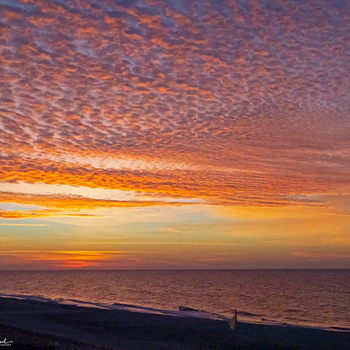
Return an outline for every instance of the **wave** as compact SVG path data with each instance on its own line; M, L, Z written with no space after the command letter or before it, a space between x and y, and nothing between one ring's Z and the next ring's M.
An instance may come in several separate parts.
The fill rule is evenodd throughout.
M109 309L108 305L106 305L99 303L95 303L81 300L60 298L54 299L47 298L40 295L20 294L6 294L0 293L0 297L5 298L10 298L22 300L25 300L41 302L48 302L61 304L66 305L71 305L89 307L102 308Z
M219 314L214 313L203 310L200 310L188 307L180 306L179 305L178 310L174 310L160 309L131 304L114 303L112 306L113 309L122 309L132 311L144 312L149 313L154 313L173 316L186 317L205 318L223 320L227 321L228 318Z
M342 331L350 332L350 328L342 327L330 327L331 330Z
M237 309L237 314L244 317L262 317L266 315L258 314L242 310L238 310ZM229 314L233 314L236 310L234 309L229 309L231 310L226 310L222 311L222 313Z
M35 295L17 294L6 294L0 293L0 297L5 298L12 298L17 299L34 301L45 302L53 302L53 300L51 299L46 298L39 295Z
M89 307L105 309L112 310L124 310L134 312L139 312L155 314L159 314L182 317L187 317L204 318L224 320L227 322L228 318L219 314L213 313L203 310L199 310L187 307L179 306L178 310L173 310L161 309L133 304L119 303L113 303L112 305L103 303L92 302L83 300L62 298L50 299L39 295L17 294L6 294L0 293L0 297L7 298L13 298L23 300L27 300L41 302L51 302L60 304L65 305L71 305L81 307Z

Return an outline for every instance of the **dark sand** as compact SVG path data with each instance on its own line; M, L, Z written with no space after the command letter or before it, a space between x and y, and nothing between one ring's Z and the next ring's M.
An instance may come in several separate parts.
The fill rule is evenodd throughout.
M227 322L205 319L187 318L157 315L115 310L106 310L24 300L19 300L7 298L0 298L0 341L6 339L14 341L11 347L0 347L0 349L54 349L56 340L60 343L59 349L70 350L77 349L129 349L133 350L162 349L218 349L222 350L229 349L235 350L252 349L280 350L285 349L320 349L350 350L350 332L331 331L294 327L269 326L240 323L235 331L230 330Z

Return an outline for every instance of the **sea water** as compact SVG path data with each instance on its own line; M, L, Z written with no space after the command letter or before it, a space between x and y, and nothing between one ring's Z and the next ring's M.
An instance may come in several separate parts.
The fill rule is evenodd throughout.
M253 323L293 325L326 329L350 331L350 270L214 270L148 271L68 271L0 271L0 296L7 296L44 301L54 301L62 303L111 309L127 309L132 311L158 313L186 317L203 317L227 320L232 317L234 310L238 310L238 321Z

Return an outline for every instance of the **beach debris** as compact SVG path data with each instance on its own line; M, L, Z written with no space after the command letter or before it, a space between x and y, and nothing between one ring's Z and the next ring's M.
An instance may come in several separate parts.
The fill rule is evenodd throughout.
M237 325L237 310L234 310L234 314L232 318L229 321L229 323L230 329L234 329L232 330L236 329Z

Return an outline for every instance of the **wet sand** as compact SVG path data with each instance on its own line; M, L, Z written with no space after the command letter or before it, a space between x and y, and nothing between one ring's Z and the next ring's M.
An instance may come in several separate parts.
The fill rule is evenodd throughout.
M227 322L214 320L168 316L117 310L107 310L56 304L52 302L42 302L4 298L0 298L0 340L14 341L11 346L3 349L55 349L55 342L59 343L58 349L70 350L77 349L109 349L119 350L198 349L243 350L247 349L266 350L280 350L289 349L302 350L327 349L348 350L350 342L350 332L334 331L327 331L315 329L296 327L271 326L239 323L236 330L231 330Z

